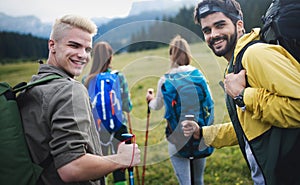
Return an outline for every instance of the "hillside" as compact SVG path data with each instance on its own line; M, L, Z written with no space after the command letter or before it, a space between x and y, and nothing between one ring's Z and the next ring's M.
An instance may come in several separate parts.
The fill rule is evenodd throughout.
M179 1L171 0L148 0L146 1L138 1L133 3L131 10L128 16L123 18L117 18L113 19L104 17L94 17L92 18L95 22L99 28L99 34L102 34L120 25L135 21L148 20L154 20L157 18L162 18L162 16L170 16L174 15L178 12L181 7L185 6L189 6L193 5L194 0L183 0ZM20 16L14 17L0 12L0 31L14 32L24 34L31 34L38 37L44 38L48 38L51 30L51 23L46 23L42 22L38 17L30 15L26 16ZM128 32L134 32L139 28L132 28L132 30L128 30Z

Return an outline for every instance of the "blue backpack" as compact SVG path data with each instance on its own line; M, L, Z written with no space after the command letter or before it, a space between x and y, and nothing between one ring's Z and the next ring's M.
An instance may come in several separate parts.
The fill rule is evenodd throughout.
M92 110L96 125L99 131L104 127L107 131L112 132L116 132L122 125L122 101L121 96L120 83L117 70L110 72L104 72L97 75L90 81L88 89L89 95L91 99L92 103Z
M214 104L206 79L198 69L192 71L169 74L165 74L166 81L162 86L162 90L165 106L165 118L168 124L166 128L166 135L168 140L176 146L179 155L186 158L202 158L211 155L213 151L213 147L205 147L201 149L199 148L201 139L197 140L192 137L184 137L180 122L186 119L185 116L188 115L193 115L196 122L201 126L207 126L212 124L214 120Z

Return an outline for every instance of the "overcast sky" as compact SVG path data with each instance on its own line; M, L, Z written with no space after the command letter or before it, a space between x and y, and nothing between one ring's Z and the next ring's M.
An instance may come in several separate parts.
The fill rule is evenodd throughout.
M41 19L42 22L51 22L65 14L73 13L82 15L90 18L97 17L105 17L109 18L116 17L122 17L127 16L130 10L132 2L137 1L144 1L142 0L0 0L0 12L6 14L10 16L17 16L32 15L36 16Z

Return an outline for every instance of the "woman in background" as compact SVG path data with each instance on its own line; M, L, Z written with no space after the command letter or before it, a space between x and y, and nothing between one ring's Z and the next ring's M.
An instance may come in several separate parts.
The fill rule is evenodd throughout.
M170 68L167 72L166 75L162 76L158 82L156 97L154 94L152 88L148 89L146 96L146 99L149 103L149 107L154 110L160 110L164 105L168 106L169 105L164 98L164 96L168 96L168 92L163 92L162 88L167 80L171 80L166 77L169 75L190 72L189 74L196 70L197 78L201 78L203 88L210 94L209 88L204 77L200 71L194 67L190 65L191 61L191 53L190 48L186 40L181 37L178 35L172 39L169 45L169 51L170 59L171 63ZM170 126L170 122L169 120L171 115L170 113L168 117L165 113L165 117L169 123L166 129L166 134L168 141L168 145L169 153L173 168L175 172L180 185L185 185L189 182L194 182L193 185L203 185L204 181L203 176L205 167L206 157L201 158L193 159L191 167L192 165L193 167L191 171L190 166L190 159L182 156L178 153L179 149L175 144L178 146L179 137L175 136L169 130ZM199 139L200 139L198 133L194 133L193 137ZM191 100L188 101L197 101L192 97L187 97ZM192 181L191 174L193 171L194 177ZM166 112L173 108L166 108ZM204 114L201 109L199 114ZM175 121L176 124L180 124L179 121ZM212 107L213 105L212 99L208 100L212 102ZM172 143L172 137L175 138ZM208 108L213 110L213 107ZM180 97L181 95L179 92L178 94ZM193 114L197 114L194 111ZM181 125L177 126L181 128Z
M121 72L112 70L112 64L113 50L109 43L105 42L97 42L93 48L93 61L91 69L88 75L84 81L85 86L89 89L89 86L91 82L98 74L103 73L112 73L117 74L120 86L121 99L122 103L122 111L129 113L132 109L132 104L129 93L128 89L128 85L124 75ZM120 141L123 141L121 134L128 133L127 126L127 120L124 112L122 112L122 125L116 132L112 132L99 125L95 119L96 123L99 132L103 155L109 155L109 149L112 154L117 152L118 145ZM117 185L125 185L127 184L125 176L125 170L117 170L113 172L114 184Z

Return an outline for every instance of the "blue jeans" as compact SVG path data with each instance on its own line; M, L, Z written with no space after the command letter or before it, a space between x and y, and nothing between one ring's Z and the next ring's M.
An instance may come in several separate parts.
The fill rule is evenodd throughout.
M169 142L168 146L171 162L177 178L180 184L181 185L190 185L191 183L190 159L181 157L176 154L176 146ZM197 185L204 185L204 171L206 162L206 158L198 158L200 159L195 159L193 160L193 164L194 170L193 168L194 178L194 184Z

